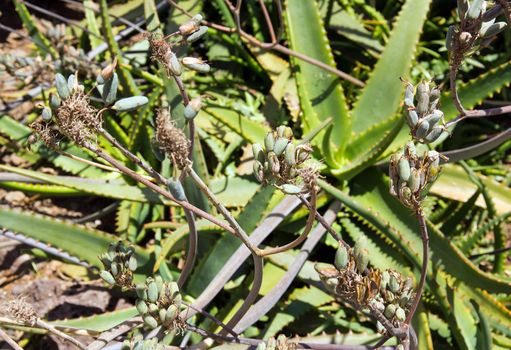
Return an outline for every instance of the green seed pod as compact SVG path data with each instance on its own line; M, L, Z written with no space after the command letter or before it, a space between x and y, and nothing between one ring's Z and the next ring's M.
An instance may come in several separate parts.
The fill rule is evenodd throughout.
M158 323L155 318L149 315L148 315L143 318L144 322L144 324L148 327L152 329L156 328L158 325Z
M51 93L50 95L49 102L50 106L52 109L56 109L60 107L61 101L58 95L57 94Z
M406 107L410 108L414 108L414 86L410 83L406 83L405 94L404 103Z
M148 98L144 96L131 96L133 97L124 98L119 100L113 105L112 109L119 112L126 111L130 111L148 103Z
M494 36L498 34L506 28L507 24L506 22L498 22L487 26L483 25L479 33L480 34L482 38L488 38Z
M428 133L424 139L425 142L427 143L431 143L437 140L446 132L443 126L439 125L437 125Z
M142 316L148 312L149 310L148 306L144 300L142 299L137 299L136 304L136 308L140 315Z
M457 9L460 20L463 20L465 17L469 8L469 4L468 0L457 0Z
M355 254L355 260L358 272L361 273L367 268L369 262L369 258L367 248L360 253L359 254Z
M111 272L113 276L117 276L119 273L119 267L117 263L112 263L110 267Z
M265 148L266 152L269 152L274 150L275 142L275 138L273 132L268 132L264 140Z
M405 112L406 119L408 124L410 128L414 128L417 125L419 118L417 113L416 110L414 110L410 109Z
M394 293L391 293L393 292L387 290L386 292L385 290L385 294L384 299L385 297L385 302L390 303L392 303L394 301L395 297Z
M194 119L202 107L202 100L200 96L198 96L190 101L190 103L185 107L184 112L184 116L186 120L190 120Z
M180 181L179 180L175 180L172 178L170 178L166 181L168 181L168 187L169 191L173 196L176 200L183 201L187 200L186 199L186 195L183 187Z
M298 186L290 184L283 184L280 188L282 191L283 192L289 195L295 195L299 194L303 192L303 189Z
M349 259L349 254L346 248L343 244L340 244L336 252L335 259L335 265L338 270L342 270L343 269L347 266Z
M442 111L434 109L432 113L424 117L424 120L428 122L430 127L431 128L432 128L444 117L444 113Z
M396 310L395 315L398 320L402 322L405 321L406 317L406 314L404 310L400 307L399 306Z
M388 271L386 269L384 272L383 270L381 277L381 281L380 286L382 290L385 290L390 280L390 275Z
M166 58L166 62L167 66L172 74L176 76L180 76L182 74L182 70L181 65L176 55L173 51L169 50Z
M389 284L389 288L392 293L397 293L397 292L400 288L400 284L397 278L394 274L391 274L390 277Z
M115 280L111 273L105 270L102 270L100 273L100 277L107 283L112 285L115 284Z
M153 314L157 312L159 308L158 309L158 305L154 303L150 303L148 304L149 312Z
M44 107L41 113L41 118L42 116L43 121L47 122L51 121L52 117L52 112L50 108L48 107Z
M147 292L148 300L154 303L155 302L158 300L158 293L157 284L153 281L152 281L148 283L148 288Z
M289 140L286 138L282 137L278 137L275 143L274 148L274 152L278 158L282 154L286 148L287 144L288 146Z
M179 292L179 287L177 283L173 281L171 282L169 282L168 285L169 295L171 299L172 299L176 298L180 291Z
M415 137L420 140L421 140L428 134L429 130L429 124L426 120L422 119L419 122L415 131Z
M180 26L179 25L179 30L181 34L181 35L186 36L191 34L199 29L199 25L202 20L202 16L199 14L191 18L191 19Z
M100 85L103 85L105 82L104 78L100 75L99 74L96 78L96 83Z
M188 68L196 71L202 73L208 73L211 69L209 65L202 60L198 58L192 57L184 57L182 60L183 65Z
M254 143L253 145L252 143L252 148L254 159L262 164L264 161L265 156L264 153L262 145L258 143Z
M468 9L467 14L467 18L473 20L477 19L480 15L481 16L483 12L484 0L473 0Z
M433 150L429 151L427 151L426 156L427 160L430 165L430 166L437 167L439 166L440 156L438 152Z
M283 137L289 139L290 139L293 137L293 133L291 128L287 126L283 125L280 125L276 130L278 138L279 137Z
M395 314L396 310L397 309L395 304L388 304L385 309L384 314L387 319L389 319L393 318L394 314Z
M421 182L421 174L419 170L414 168L414 169L411 170L410 176L408 182L409 187L412 192L413 193L417 192L420 188Z
M167 309L165 315L165 320L166 322L170 322L174 320L178 314L178 309L175 304L171 304Z
M288 166L291 167L295 165L296 163L296 149L294 145L290 142L291 143L288 143L285 149L285 160Z
M58 94L62 100L69 98L70 94L71 94L66 80L64 76L62 74L58 73L57 73L55 77L55 82Z
M67 82L68 88L71 92L77 89L78 85L78 81L77 80L76 75L72 74L68 76Z
M118 87L118 77L117 73L113 73L112 79L107 80L103 86L102 97L103 101L105 105L109 105L111 104L116 100Z
M399 301L400 306L405 307L409 303L410 299L408 295L406 294L407 295L402 295Z
M133 272L137 270L138 264L137 260L135 256L131 256L128 261L128 266L127 266L129 270Z
M416 159L417 157L417 153L415 145L413 142L414 141L409 141L405 146L404 153L405 157L406 157L411 160Z
M150 144L151 144L151 148L157 160L161 162L162 161L165 159L165 155L163 151L160 148L157 140L155 137L151 137Z
M398 196L402 203L407 206L410 206L410 201L412 196L412 192L410 188L406 185L407 184L403 182L400 184Z
M416 110L420 116L428 112L429 106L429 84L426 82L420 82L417 87L417 105Z
M182 296L179 292L177 295L175 295L173 302L176 307L180 308L182 303Z
M410 165L408 159L404 158L406 157L401 157L398 164L398 172L399 176L402 181L408 181L408 180L410 176Z
M142 283L138 283L135 287L136 293L139 298L145 300L147 300L147 287L146 285Z
M165 322L166 318L166 310L164 309L159 309L158 313L160 321L163 323Z
M209 28L206 26L200 26L198 30L195 31L185 38L188 43L192 43L196 41L206 34Z

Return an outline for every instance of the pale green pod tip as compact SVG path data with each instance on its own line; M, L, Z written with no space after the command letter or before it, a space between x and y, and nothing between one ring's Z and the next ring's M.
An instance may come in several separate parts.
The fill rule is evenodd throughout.
M384 314L387 319L391 319L394 315L396 311L396 305L394 304L388 304L385 309Z
M402 322L405 321L406 317L406 314L404 310L400 307L399 306L396 310L395 315L398 320Z
M184 57L182 60L183 65L188 68L196 71L202 73L207 73L210 71L211 67L204 61L198 58L192 57Z
M198 40L207 33L209 28L206 26L200 26L199 28L188 36L187 35L186 40L188 43L192 43Z
M115 280L111 273L105 270L102 270L100 273L100 277L107 283L112 285L115 284Z
M178 309L176 305L172 304L167 308L167 309L165 313L165 318L166 322L170 322L174 320L176 317L178 313Z
M252 143L252 150L254 158L256 161L260 162L261 166L262 166L262 162L264 162L264 153L262 145L258 143L254 143L253 145Z
M280 188L282 191L283 192L289 195L295 195L299 194L303 192L303 189L298 186L290 184L283 184Z
M340 244L336 252L335 259L335 265L338 270L342 270L343 269L347 266L349 259L349 254L346 248L343 244Z
M296 149L293 143L291 143L291 142L287 144L285 151L285 160L288 166L292 167L292 166L296 164Z
M50 106L52 109L56 109L60 107L61 101L58 94L51 93L50 96L49 100Z
M57 73L55 77L55 82L58 94L62 100L68 99L70 95L70 91L67 82L66 78L61 74Z
M131 256L128 261L128 266L129 270L133 272L137 270L138 264L137 260L135 256Z
M147 287L146 285L142 283L137 283L139 284L136 284L135 288L137 296L142 299L145 300L147 299Z
M120 271L119 270L118 264L114 262L114 263L111 264L110 269L113 276L117 276L118 275Z
M137 299L136 304L136 308L140 315L142 316L146 314L149 310L148 306L144 300L142 299Z
M171 178L169 179L168 180L168 188L170 192L174 197L177 200L181 201L185 201L186 199L186 195L183 187L180 181L172 178Z
M152 281L148 284L147 294L149 302L150 301L154 303L155 302L158 300L158 291L156 282Z
M52 117L52 112L50 108L48 107L44 107L41 113L41 116L44 121L47 122L51 121Z
M165 322L166 318L166 310L164 309L159 309L158 313L159 315L160 320L163 324Z
M182 74L182 70L181 65L177 57L173 51L169 51L168 54L167 61L167 65L171 73L176 76L180 76Z
M506 22L498 22L487 26L483 26L480 31L480 34L482 38L488 38L494 36L498 34L506 28L507 24Z
M398 172L399 176L402 181L408 181L408 180L410 176L410 166L409 162L405 157L401 157L401 158L398 163Z
M421 139L422 139L428 134L429 130L429 124L427 120L421 119L419 122L415 131L415 137L420 140Z
M407 110L405 115L406 115L407 122L410 128L414 128L417 124L419 119L417 112L415 110L411 109L412 110Z
M418 191L420 189L421 181L421 174L418 169L413 168L410 174L410 176L408 182L410 190L414 193Z
M286 138L282 137L278 137L275 143L274 147L274 151L277 156L280 156L284 151L289 142L290 141Z
M275 142L275 138L273 132L268 132L266 136L265 137L264 141L266 152L269 152L274 150Z
M131 96L133 97L124 98L119 100L113 105L112 109L119 112L126 111L130 111L148 103L148 98L144 96Z
M158 325L158 323L155 318L149 315L148 315L143 318L144 322L145 325L152 329L156 328Z
M408 83L406 85L405 92L405 96L404 103L406 107L410 108L414 108L414 87L412 84Z
M389 289L392 293L396 293L399 290L400 286L399 282L396 276L392 275L390 276L389 285Z

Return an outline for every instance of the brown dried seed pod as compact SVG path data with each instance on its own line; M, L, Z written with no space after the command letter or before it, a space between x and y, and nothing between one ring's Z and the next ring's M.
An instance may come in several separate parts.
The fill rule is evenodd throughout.
M166 109L161 109L158 113L156 121L156 138L161 149L168 154L179 169L183 169L187 167L189 163L188 154L190 146L190 142L182 130L178 129L175 124L170 118L170 112Z

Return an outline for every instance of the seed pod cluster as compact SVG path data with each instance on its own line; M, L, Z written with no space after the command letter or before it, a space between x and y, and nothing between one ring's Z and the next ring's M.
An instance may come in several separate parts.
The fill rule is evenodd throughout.
M404 99L406 119L408 125L412 136L417 141L423 143L430 143L436 141L441 135L449 133L445 127L444 116L443 112L438 107L440 96L440 90L437 86L431 88L428 82L422 81L415 88L410 82L405 82L406 86Z
M144 340L142 336L138 336L131 340L125 340L121 346L121 350L161 350L165 349L164 343L160 343L158 338L156 337L149 339L145 339Z
M458 25L451 25L448 29L446 37L446 47L451 57L469 55L482 48L488 46L495 36L505 29L508 23L504 22L495 22L496 17L502 12L501 6L495 6L487 10L487 1L481 0L458 0L457 8L461 23Z
M439 164L440 160L440 154L433 150L424 152L423 157L418 157L414 142L409 142L402 151L396 153L391 156L389 164L390 188L390 193L401 201L406 206L413 209L419 208L422 201L425 197L429 188L439 175L441 168Z
M271 337L265 342L263 341L258 344L257 349L258 350L295 350L297 346L295 342L290 341L285 335L281 334L276 338L275 337Z
M308 144L304 144L294 145L293 138L292 130L288 127L284 126L280 126L274 131L270 131L266 136L264 140L264 147L258 143L253 144L252 148L254 156L254 174L257 180L264 185L273 185L280 189L285 193L292 195L307 192L310 187L304 176L306 169L310 169L303 163L310 158L312 147Z
M138 298L136 301L136 307L144 322L147 327L153 329L162 324L166 329L174 328L179 322L179 313L182 301L182 297L179 290L177 283L173 281L168 282L163 280L160 275L154 278L148 277L145 282L137 284L135 288Z
M138 264L133 247L124 245L121 240L120 242L110 244L107 252L99 256L99 258L104 266L104 270L100 271L100 277L106 282L111 285L116 284L123 287L132 287L133 272L137 269Z
M367 269L368 258L367 239L362 235L356 242L354 247L350 248L340 245L335 256L335 265L320 263L316 264L315 268L327 290L336 296L360 309L368 308L382 313L395 327L399 327L406 317L414 297L411 278L405 278L393 270L381 271L377 269ZM377 325L378 331L383 333L387 330L378 321Z

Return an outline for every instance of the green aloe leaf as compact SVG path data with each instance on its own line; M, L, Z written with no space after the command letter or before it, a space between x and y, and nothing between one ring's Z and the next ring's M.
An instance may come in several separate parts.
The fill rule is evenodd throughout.
M32 38L38 50L44 58L49 53L53 59L57 59L59 55L55 49L51 45L49 41L41 32L38 28L26 6L23 2L19 1L13 1L17 12L24 26L27 30L29 34Z
M412 64L417 45L431 0L408 0L404 5L394 25L390 38L363 91L352 112L353 120L353 130L356 134L363 133L374 125L393 118L399 106L402 97L403 85L399 78L407 75Z
M97 267L102 267L102 264L98 258L98 256L107 250L109 244L117 242L118 238L101 231L39 215L4 208L0 208L0 224L2 227L35 239L61 249L70 254ZM149 260L149 254L141 248L135 247L137 258L140 266L145 265Z
M350 135L351 127L351 122L340 79L320 68L297 58L292 58L291 62L296 71L296 77L300 102L302 108L304 133L308 133L329 118L333 118L333 130L327 147L335 146L335 151L342 153ZM305 54L332 67L336 66L329 44L318 7L314 0L286 0L285 21L291 49L300 53ZM315 140L318 146L322 144L324 135L320 134Z
M89 33L89 39L92 49L93 49L102 44L101 35L99 28L98 21L97 22L95 11L93 10L96 6L92 0L83 0L84 10L87 24L87 28Z
M51 184L68 187L82 192L104 197L127 200L141 202L164 203L163 199L148 188L128 185L121 180L101 180L85 179L78 177L72 177L58 176L46 174L36 171L28 170L5 165L0 165L0 170L6 171L44 181Z
M113 328L139 314L135 307L130 307L125 309L117 310L87 317L83 317L72 319L60 320L48 322L54 326L74 328L97 332L104 332Z

